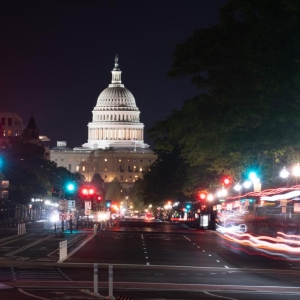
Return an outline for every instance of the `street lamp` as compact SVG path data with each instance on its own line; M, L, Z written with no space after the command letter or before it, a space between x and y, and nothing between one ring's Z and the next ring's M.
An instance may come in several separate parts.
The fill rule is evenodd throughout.
M280 177L285 179L289 177L289 172L286 168L285 165L284 167L281 171L280 173Z

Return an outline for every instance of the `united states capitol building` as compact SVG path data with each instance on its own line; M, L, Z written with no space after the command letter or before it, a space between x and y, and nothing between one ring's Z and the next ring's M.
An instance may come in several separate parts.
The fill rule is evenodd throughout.
M73 172L78 172L85 176L87 181L91 181L95 172L100 174L106 184L117 178L121 184L124 191L130 192L135 180L142 176L144 171L148 170L150 165L156 160L156 156L150 148L148 144L144 143L144 124L140 122L140 112L136 104L133 94L122 84L121 77L122 72L119 67L118 56L115 57L115 65L112 71L112 80L108 87L101 92L92 113L92 120L88 125L88 141L80 147L76 147L72 149L67 147L67 142L63 141L57 142L57 147L50 149L50 159L56 163L58 167L64 167Z

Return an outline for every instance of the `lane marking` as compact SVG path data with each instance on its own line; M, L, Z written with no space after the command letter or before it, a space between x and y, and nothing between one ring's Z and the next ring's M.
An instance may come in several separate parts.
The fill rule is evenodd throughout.
M192 241L190 239L185 236L182 236L185 238L189 241Z
M221 296L215 294L209 293L211 292L206 292L204 291L205 294L220 298L232 300L237 300L239 299L229 297Z
M19 288L18 291L20 291L22 293L34 298L45 300L52 300L48 298L45 298L37 296L34 295L24 291L22 288Z
M54 237L54 235L50 235L45 238L41 239L40 239L34 242L16 250L6 254L3 256L12 256L17 253L27 249L40 243L53 237Z
M225 265L224 267L226 268L230 268L229 267Z
M96 237L92 234L91 236L87 238L80 244L68 254L67 255L64 259L56 261L58 262L56 263L62 263L67 259L69 258L76 252L81 248L88 242L93 238Z

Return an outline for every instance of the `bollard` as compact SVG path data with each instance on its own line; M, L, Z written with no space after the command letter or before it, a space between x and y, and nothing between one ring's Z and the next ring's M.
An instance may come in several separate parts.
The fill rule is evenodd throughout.
M98 294L98 264L94 264L94 293L97 294Z
M59 251L60 249L59 256L59 261L62 261L67 258L67 240L59 242Z
M107 299L115 300L115 297L113 295L113 266L111 265L109 265L109 297L108 295Z
M97 233L98 224L94 224L94 232L93 232L95 236Z
M70 222L69 220L70 224L70 233L72 233L72 217L70 217Z

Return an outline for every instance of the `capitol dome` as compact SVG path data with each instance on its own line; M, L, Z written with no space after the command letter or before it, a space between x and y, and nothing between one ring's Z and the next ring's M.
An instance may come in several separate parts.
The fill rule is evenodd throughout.
M130 148L136 150L136 148L149 148L149 145L145 144L143 140L144 136L144 124L140 122L140 112L137 106L133 94L122 84L121 77L122 72L119 67L118 57L116 54L115 61L115 66L112 72L112 80L108 87L100 93L93 111L93 120L88 125L88 142L81 146L94 149L103 148L101 149L112 148Z
M108 106L113 107L128 107L137 109L135 99L133 95L129 90L124 87L119 86L115 86L113 87L109 87L102 91L98 98L96 107L104 107Z

